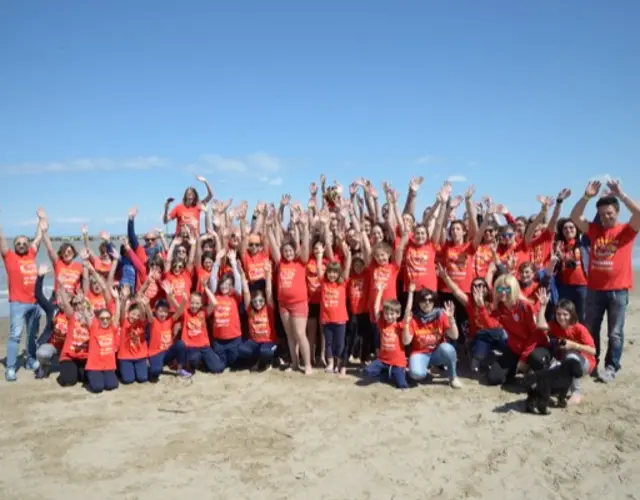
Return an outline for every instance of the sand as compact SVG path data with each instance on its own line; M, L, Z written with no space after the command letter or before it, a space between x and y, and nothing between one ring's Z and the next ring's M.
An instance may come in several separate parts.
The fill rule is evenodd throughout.
M456 391L437 381L402 393L381 383L362 387L354 376L344 380L319 372L310 377L273 371L265 374L229 373L218 376L199 374L187 383L167 376L158 384L123 387L112 393L95 396L81 388L61 389L54 380L36 381L31 374L21 370L17 384L0 381L0 499L63 499L154 499L197 498L270 499L425 499L493 498L518 499L640 499L640 315L638 294L634 294L629 309L623 371L611 386L584 380L585 404L543 416L522 413L523 395L485 386L466 378L464 390ZM2 357L6 348L7 320L0 321Z

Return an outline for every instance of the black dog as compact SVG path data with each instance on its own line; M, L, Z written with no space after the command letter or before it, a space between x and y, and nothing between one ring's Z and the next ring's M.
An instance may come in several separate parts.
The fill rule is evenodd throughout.
M581 375L582 369L579 361L571 358L565 360L559 365L552 368L548 368L536 371L526 377L525 382L528 388L528 393L526 401L526 411L530 413L538 413L544 415L549 414L549 408L552 395L557 395L557 407L566 407L567 396L572 384L573 379Z

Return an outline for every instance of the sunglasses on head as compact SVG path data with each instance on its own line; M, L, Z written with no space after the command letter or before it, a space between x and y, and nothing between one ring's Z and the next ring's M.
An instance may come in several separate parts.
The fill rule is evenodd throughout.
M498 293L510 293L511 291L511 287L508 286L504 287L498 286L500 287L496 287L497 294Z

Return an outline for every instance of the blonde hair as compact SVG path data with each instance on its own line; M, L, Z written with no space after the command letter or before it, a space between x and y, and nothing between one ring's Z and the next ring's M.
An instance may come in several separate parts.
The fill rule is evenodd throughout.
M512 306L519 300L521 292L520 286L517 279L511 274L503 274L497 278L493 286L493 305L495 309L500 303L499 295L497 291L498 287L506 288L510 288L510 293L508 294L507 305Z
M386 310L400 314L402 313L402 307L399 301L395 299L390 299L386 301L385 301L383 305L383 310Z

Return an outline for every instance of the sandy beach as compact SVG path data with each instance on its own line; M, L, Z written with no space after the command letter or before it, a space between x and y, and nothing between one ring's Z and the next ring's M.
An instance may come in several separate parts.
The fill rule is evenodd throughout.
M85 499L90 491L93 498L150 499L200 498L269 499L420 499L498 498L521 499L632 499L640 496L640 299L635 292L629 307L622 372L611 387L584 380L585 404L543 416L522 414L523 395L501 391L464 378L465 388L457 392L437 381L402 393L381 383L362 387L355 376L342 380L318 371L312 378L273 371L265 374L228 373L218 376L199 374L187 383L166 375L159 384L123 387L112 393L95 396L80 387L62 390L52 378L39 382L22 369L17 383L0 382L0 499ZM2 319L0 357L5 356L8 321Z

